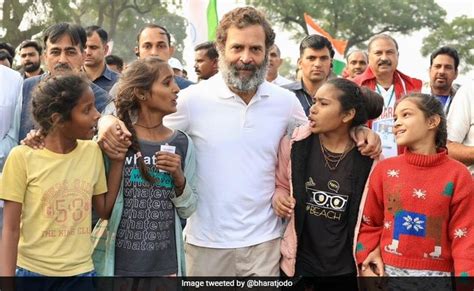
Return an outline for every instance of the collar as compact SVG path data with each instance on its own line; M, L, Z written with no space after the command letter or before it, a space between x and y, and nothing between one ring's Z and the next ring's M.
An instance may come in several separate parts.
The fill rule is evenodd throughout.
M105 67L101 75L102 76L109 80L113 80L113 76L112 78L113 73L108 67L105 63Z

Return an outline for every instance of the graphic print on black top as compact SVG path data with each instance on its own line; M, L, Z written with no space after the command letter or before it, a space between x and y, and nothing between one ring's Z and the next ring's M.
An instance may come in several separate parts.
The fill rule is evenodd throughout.
M330 180L327 187L332 190L336 192L326 191L318 189L315 184L312 178L309 176L309 180L306 184L306 190L308 195L308 199L306 207L306 210L310 215L321 216L327 219L332 220L340 221L342 217L346 211L349 199L349 195L339 194L337 192L339 190L339 183L335 180Z
M303 231L297 251L297 270L308 276L331 276L352 274L356 272L352 252L351 242L349 238L349 225L348 221L351 198L353 194L351 171L354 161L355 148L351 149L334 170L330 170L326 167L318 136L314 135L311 150L307 165L306 173L307 177L305 185L306 193L304 193L306 202L304 206L305 212Z
M139 141L142 155L151 175L157 180L153 186L142 177L138 167L138 159L136 155L128 152L125 160L123 182L124 205L116 239L115 268L115 275L126 276L160 276L173 274L177 272L176 242L175 235L175 210L171 199L175 196L173 180L169 173L161 172L154 166L156 160L154 153L160 150L161 145L167 143L176 147L176 154L178 154L185 160L188 143L187 138L183 133L177 131L170 139L162 143L146 141Z

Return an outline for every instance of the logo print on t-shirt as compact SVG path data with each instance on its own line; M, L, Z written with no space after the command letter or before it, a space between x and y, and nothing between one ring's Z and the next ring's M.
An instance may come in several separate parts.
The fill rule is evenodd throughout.
M314 187L306 187L308 198L306 209L309 214L320 217L324 217L331 220L335 220L339 221L342 219L342 215L345 211L348 204L349 196L341 194L334 193L317 189ZM336 184L333 183L331 187L335 187ZM328 187L330 183L329 181Z
M333 191L337 193L338 193L338 192L340 188L340 186L338 182L334 180L330 180L328 183L328 189Z

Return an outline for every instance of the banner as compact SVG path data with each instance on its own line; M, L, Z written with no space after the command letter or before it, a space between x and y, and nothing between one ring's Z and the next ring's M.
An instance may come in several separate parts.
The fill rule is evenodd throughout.
M184 0L184 6L186 10L186 15L189 25L189 32L192 42L194 46L207 41L211 41L215 40L216 34L216 30L218 22L217 5L217 0Z

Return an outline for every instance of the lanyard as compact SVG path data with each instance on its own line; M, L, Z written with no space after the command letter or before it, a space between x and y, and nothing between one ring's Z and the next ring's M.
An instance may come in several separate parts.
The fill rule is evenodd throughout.
M394 95L395 91L395 88L393 84L392 87L393 85L389 100L386 106L385 103L385 95L384 98L384 103L385 107L389 107L392 99ZM378 94L382 95L382 93L380 89L378 83L376 86L376 90Z

